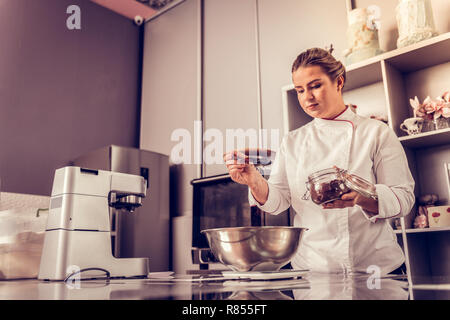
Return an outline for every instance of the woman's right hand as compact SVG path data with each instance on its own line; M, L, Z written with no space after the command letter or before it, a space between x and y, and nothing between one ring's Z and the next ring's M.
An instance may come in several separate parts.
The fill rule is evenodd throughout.
M238 183L250 186L255 185L260 178L264 179L252 163L249 163L248 159L249 157L242 153L236 150L224 154L224 160L232 180Z
M232 180L240 184L248 185L254 198L260 205L264 205L268 198L268 194L269 190L268 184L264 177L261 175L252 163L249 163L249 157L244 154L240 152L235 150L236 151L229 152L224 155L224 159L228 170Z

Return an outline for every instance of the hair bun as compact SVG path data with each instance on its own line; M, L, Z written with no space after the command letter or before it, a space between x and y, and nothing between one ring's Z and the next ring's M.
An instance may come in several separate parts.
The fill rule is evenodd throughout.
M323 72L333 81L337 79L342 76L344 81L343 86L345 83L346 77L346 73L344 65L339 61L331 54L334 49L331 43L330 47L320 48L315 47L306 50L299 54L293 63L291 70L293 74L296 71L301 67L316 66L320 66Z
M330 44L329 48L328 46L325 47L325 51L326 50L330 53L328 54L332 54L333 50L334 52L333 44Z

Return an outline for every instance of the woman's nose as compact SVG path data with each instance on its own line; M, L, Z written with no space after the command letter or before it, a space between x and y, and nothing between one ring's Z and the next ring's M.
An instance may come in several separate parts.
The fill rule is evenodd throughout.
M309 91L306 91L306 99L309 100L314 100L314 97L315 99L313 92L311 90L307 90Z

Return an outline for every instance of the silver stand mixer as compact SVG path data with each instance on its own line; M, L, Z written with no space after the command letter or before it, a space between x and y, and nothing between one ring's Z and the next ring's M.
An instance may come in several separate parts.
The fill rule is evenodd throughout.
M131 212L141 205L142 198L146 196L146 182L143 177L134 175L114 172L88 169L77 167L65 167L55 171L52 192L38 279L43 280L65 280L75 275L79 277L83 274L83 279L105 277L111 278L120 277L146 277L149 271L149 263L148 258L115 258L112 253L111 236L111 221L112 210L121 209Z

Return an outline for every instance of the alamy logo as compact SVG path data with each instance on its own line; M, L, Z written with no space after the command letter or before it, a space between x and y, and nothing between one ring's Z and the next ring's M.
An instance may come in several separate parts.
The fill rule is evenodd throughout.
M380 23L381 15L381 8L376 5L370 5L367 9L367 15L368 13L366 24L367 27L372 30L375 29L379 30L381 27L381 21Z
M71 15L67 18L66 22L66 25L69 30L81 30L81 10L79 6L75 5L71 5L67 7L66 13Z
M381 289L381 271L379 267L375 265L371 265L367 268L366 272L371 275L368 277L367 282L367 288L371 290L376 289Z
M230 129L220 130L216 128L209 128L203 131L202 126L202 121L194 121L193 137L187 128L179 128L174 130L171 135L170 140L176 143L172 148L170 155L170 160L175 164L224 164L223 156L225 151L251 149L251 150L262 149L278 150L280 133L278 129L239 129ZM259 154L263 155L260 150Z
M68 289L80 289L81 287L80 283L81 279L80 271L81 271L79 266L73 265L69 265L65 273L69 275L65 282Z

